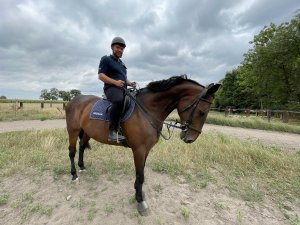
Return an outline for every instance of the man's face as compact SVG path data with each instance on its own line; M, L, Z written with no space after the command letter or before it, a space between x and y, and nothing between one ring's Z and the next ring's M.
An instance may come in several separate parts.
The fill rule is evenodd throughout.
M112 47L113 55L118 58L121 58L123 54L123 52L125 48L125 47L122 46L117 44L114 44Z

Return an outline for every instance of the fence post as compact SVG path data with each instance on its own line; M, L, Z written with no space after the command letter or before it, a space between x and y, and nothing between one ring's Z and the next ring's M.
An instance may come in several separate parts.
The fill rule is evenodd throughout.
M41 109L45 108L44 107L44 102L41 102Z
M65 110L66 104L67 103L63 103L63 110Z
M283 111L282 114L282 119L283 123L288 123L289 118L289 114L288 111Z
M20 102L20 109L23 108L23 102Z
M246 109L245 112L247 117L251 116L250 115L250 109Z
M270 122L271 116L271 111L269 110L267 110L267 114L268 122Z
M227 117L229 113L228 107L226 107L225 110L225 117Z

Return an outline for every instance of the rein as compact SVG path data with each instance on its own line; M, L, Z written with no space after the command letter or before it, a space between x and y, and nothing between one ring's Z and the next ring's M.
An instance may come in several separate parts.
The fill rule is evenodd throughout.
M187 132L188 129L194 130L200 134L203 131L191 126L191 125L193 117L195 110L200 102L200 101L204 101L210 103L208 104L212 104L213 103L202 97L206 94L207 90L205 87L202 92L193 100L193 102L183 109L180 113L184 112L190 109L192 110L187 121L183 124L178 121L179 120L171 121L170 123L159 120L155 118L154 119L150 116L148 112L137 100L130 92L128 89L124 88L125 94L129 96L138 106L147 117L148 120L151 125L159 134L161 136L166 140L170 139L173 133L175 128L178 129L182 130L183 132ZM153 120L155 120L160 123L165 124L168 132L168 136L165 136L159 128L157 128L153 122ZM209 109L209 108L205 111L201 111L201 114L205 114ZM173 128L171 131L171 127ZM179 124L181 125L176 125Z

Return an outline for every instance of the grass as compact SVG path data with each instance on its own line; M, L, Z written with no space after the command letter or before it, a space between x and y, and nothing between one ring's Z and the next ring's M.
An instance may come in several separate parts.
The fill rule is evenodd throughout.
M296 215L292 215L294 216L290 217L289 221L290 219L290 225L300 225L300 220L298 216Z
M88 216L87 216L89 221L91 221L96 217L97 211L98 211L96 207L96 203L94 201L88 211Z
M12 207L19 210L21 215L21 221L22 223L28 220L35 214L42 215L51 216L53 209L52 207L39 202L36 202L33 197L32 193L25 193L21 195L12 203Z
M225 209L226 207L221 203L217 201L216 201L214 202L213 203L213 208L217 211L219 212Z
M112 214L114 211L114 207L111 205L106 205L104 208L104 213L105 211L106 215Z
M9 193L4 193L0 195L0 206L7 204L7 202L9 198Z
M258 202L263 200L265 196L271 196L279 201L293 201L300 198L300 154L289 154L273 148L267 147L251 142L242 142L217 133L204 134L194 143L189 145L182 142L175 133L171 141L160 141L151 152L146 166L160 173L167 174L172 177L183 176L196 191L212 183L218 183L229 190L231 194L250 202ZM63 129L52 130L4 133L0 134L0 177L10 176L20 173L27 175L51 171L55 180L64 175L69 175L69 163L67 132ZM133 157L130 149L105 145L92 141L92 150L86 151L85 159L88 170L86 174L87 180L96 181L101 174L107 174L113 180L120 175L134 175ZM153 187L158 194L163 189L159 184Z
M80 197L79 200L75 201L71 206L73 208L78 208L79 210L83 210L87 204L87 201L82 197Z
M229 138L220 134L210 134L202 136L195 144L189 145L182 144L178 138L174 138L169 142L163 142L156 147L149 159L151 166L155 171L168 174L174 177L181 175L185 176L190 183L199 188L198 182L201 180L207 183L221 181L225 183L226 187L232 194L240 197L246 201L261 201L265 195L270 195L277 197L289 198L290 195L299 198L300 188L299 173L300 175L300 158L298 154L290 155L273 148L264 147L264 146L249 142L242 142L238 140Z
M189 218L190 212L188 208L186 207L181 207L180 212L181 210L181 214L184 218L185 219L187 220Z
M160 184L155 184L153 187L154 191L159 194L160 193L163 191L163 186Z
M19 109L18 108L15 104L16 103L0 103L0 121L6 121L27 120L40 120L42 121L50 119L60 119L65 118L65 114L62 108L62 103L52 103L50 106L50 103L45 103L43 109L41 109L41 107L40 103L24 103L24 104L23 108Z
M300 126L298 121L298 123L290 124L284 123L277 119L273 118L272 117L271 122L268 122L267 120L260 117L252 116L248 117L238 116L231 116L225 117L223 113L222 113L211 111L208 115L206 122L206 123L211 124L226 126L238 127L256 129L268 130L286 132L300 134ZM174 120L179 118L178 114L174 112L175 113L171 113L168 119Z

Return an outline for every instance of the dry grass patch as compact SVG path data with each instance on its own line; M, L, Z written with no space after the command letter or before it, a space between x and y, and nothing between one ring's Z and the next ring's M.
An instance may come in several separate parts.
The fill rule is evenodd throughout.
M15 103L0 103L0 121L6 121L27 120L38 120L57 119L61 119L65 118L65 113L62 106L62 103L52 103L50 107L50 103L45 103L43 109L41 108L41 104L39 103L24 103L24 107L23 108L19 108Z
M244 142L216 133L201 135L194 144L186 144L181 141L176 132L171 141L160 141L153 149L148 157L147 166L158 172L167 174L175 178L182 177L196 190L207 187L211 182L229 190L232 194L247 201L259 202L266 196L271 196L279 201L287 201L296 202L299 206L300 188L300 154L288 154L273 148L266 147L252 142ZM0 177L11 176L15 174L35 175L44 171L52 171L53 177L58 180L64 174L69 175L70 165L68 154L68 144L67 133L63 128L54 130L4 133L0 135ZM101 174L107 174L110 180L115 180L118 175L135 176L131 149L127 148L104 145L91 140L92 150L87 150L85 154L85 161L88 168L85 179L91 182L96 181ZM158 192L161 188L156 187Z

